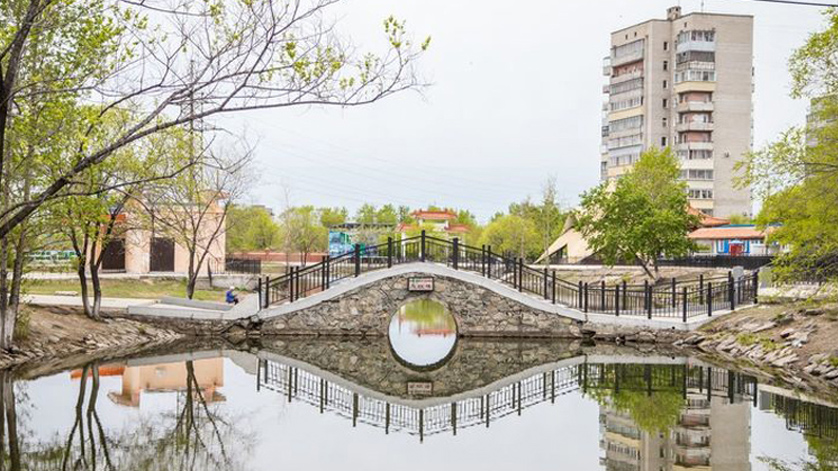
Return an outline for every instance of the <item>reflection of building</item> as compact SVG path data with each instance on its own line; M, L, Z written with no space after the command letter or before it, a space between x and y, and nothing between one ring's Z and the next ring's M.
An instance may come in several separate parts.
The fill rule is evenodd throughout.
M118 392L109 392L108 397L117 404L133 407L139 407L141 392L183 392L189 389L189 376L186 362L121 367L105 366L99 367L99 375L104 376L115 376L120 375L122 379L122 390ZM216 390L224 385L223 358L192 360L194 376L191 386L196 394L200 392L206 403L224 401L224 396ZM70 374L74 378L78 378L82 372L77 370Z
M731 376L714 375L708 368L707 378L702 374L697 384L689 384L685 394L685 404L676 425L666 432L651 432L642 430L627 412L619 411L610 406L602 406L600 415L601 433L600 445L604 452L601 462L605 470L613 471L678 471L687 470L750 471L750 399L739 393L731 394L727 384L713 385L710 377L721 382L731 381ZM690 375L690 383L694 383L694 375ZM709 395L706 380L710 383Z

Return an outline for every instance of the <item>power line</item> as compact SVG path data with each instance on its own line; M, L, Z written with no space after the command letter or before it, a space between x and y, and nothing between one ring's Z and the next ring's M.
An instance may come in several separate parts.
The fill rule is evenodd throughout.
M750 0L750 1L770 3L784 4L802 6L828 7L838 7L838 4L830 3L822 3L805 1L793 0Z

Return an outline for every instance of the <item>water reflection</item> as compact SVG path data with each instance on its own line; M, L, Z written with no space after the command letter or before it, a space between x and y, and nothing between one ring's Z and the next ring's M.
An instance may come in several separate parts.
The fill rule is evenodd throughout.
M446 456L457 469L509 469L511 458L527 469L682 470L835 469L838 432L838 410L829 404L795 396L791 391L760 384L755 378L682 358L650 357L642 360L580 355L556 358L554 350L538 350L517 342L519 371L451 395L439 382L468 371L453 361L436 372L420 372L397 379L389 375L371 377L362 385L345 378L337 366L330 371L265 350L257 352L220 351L177 357L146 358L113 364L92 363L70 373L14 384L9 374L0 372L2 413L0 469L65 470L177 469L181 470L276 469L280 463L296 469L309 462L309 469L393 469L425 469L440 465L433 457ZM513 346L492 348L485 356L503 362L513 359ZM430 393L392 394L415 383L432 382ZM471 359L490 344L476 344L462 350ZM476 364L483 370L487 364L482 357ZM327 343L323 349L334 350L336 343ZM568 431L561 440L555 430ZM405 452L415 458L405 463ZM424 454L411 447L426 447Z
M444 305L436 301L428 299L417 299L409 302L403 306L399 310L391 319L389 327L389 336L391 347L398 358L410 365L418 367L433 367L444 361L454 349L456 343L457 331L456 322L453 316Z

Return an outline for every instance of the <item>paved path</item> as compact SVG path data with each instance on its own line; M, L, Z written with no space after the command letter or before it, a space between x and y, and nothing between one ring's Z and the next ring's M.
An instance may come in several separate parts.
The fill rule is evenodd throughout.
M41 295L36 294L24 295L23 302L29 304L33 304L45 306L69 306L82 307L82 296ZM110 309L126 309L132 306L142 306L156 304L157 300L151 299L123 298L108 298L106 297L102 299L102 307Z

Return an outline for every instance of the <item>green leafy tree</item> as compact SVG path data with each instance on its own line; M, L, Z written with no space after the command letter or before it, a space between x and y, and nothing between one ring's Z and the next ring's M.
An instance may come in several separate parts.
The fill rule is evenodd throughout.
M313 206L302 206L287 209L280 216L280 226L283 242L283 249L287 252L297 252L303 255L302 260L303 265L307 264L308 255L317 251L326 251L328 247L328 230L321 224L318 212Z
M743 186L750 186L763 202L762 209L755 221L761 226L779 224L769 235L768 241L785 246L789 251L781 253L775 261L772 273L775 279L786 280L813 276L833 280L838 279L838 191L838 98L838 65L834 64L838 51L838 10L830 9L825 12L827 20L826 27L810 36L804 45L793 53L789 62L792 84L791 97L811 99L812 107L809 122L804 126L794 127L782 133L776 141L751 154L739 165L742 175L738 183Z
M540 248L539 235L533 222L516 215L507 215L494 219L483 231L478 243L492 246L492 252L506 254L526 259L532 259L538 256Z
M365 203L357 210L355 218L357 223L364 224L374 224L376 220L377 211L374 205L367 203Z
M375 218L376 222L380 224L389 224L394 225L398 224L399 219L399 215L397 210L395 206L391 204L386 204L377 210Z
M322 225L327 228L337 225L344 224L348 218L348 210L343 207L332 207L334 208L325 207L318 210L320 217L321 226Z
M687 254L696 247L687 237L689 230L698 224L697 216L689 214L686 183L679 180L680 168L678 161L669 150L651 149L643 153L633 169L617 181L612 190L607 181L582 195L582 209L577 220L577 228L586 238L591 249L607 264L612 265L622 261L638 260L647 275L655 280L659 278L659 260L663 257L679 257Z
M233 205L230 209L227 216L226 243L226 249L228 253L243 252L256 250L263 251L274 249L281 245L281 236L279 226L266 208L259 206L247 206Z
M412 213L411 209L407 206L402 205L398 207L398 222L402 224L411 224L415 222L411 214Z

